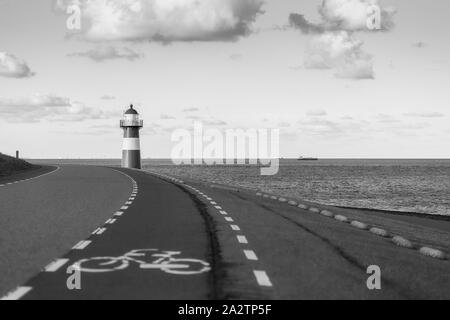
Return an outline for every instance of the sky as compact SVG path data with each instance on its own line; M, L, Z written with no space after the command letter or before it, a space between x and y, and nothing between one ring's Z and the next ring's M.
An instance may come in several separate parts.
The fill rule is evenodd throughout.
M279 128L281 157L315 156L325 158L450 158L450 111L450 42L448 34L450 24L448 0L130 0L114 0L80 1L81 30L69 30L67 8L77 3L73 0L0 0L0 152L10 154L18 150L26 158L121 158L122 135L118 122L128 105L133 102L145 123L141 138L142 155L147 158L169 158L173 144L170 133L179 128L191 128L196 119L213 128ZM367 6L377 5L381 14L381 30L372 30L366 27Z

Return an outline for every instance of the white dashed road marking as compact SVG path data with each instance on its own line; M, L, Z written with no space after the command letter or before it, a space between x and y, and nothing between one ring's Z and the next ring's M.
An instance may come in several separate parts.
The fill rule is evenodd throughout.
M268 287L272 287L272 284L270 280L265 271L254 270L254 274L259 285L262 286Z
M258 259L254 251L252 250L244 250L244 253L246 257L248 260L252 260L257 261Z
M116 221L116 219L108 219L106 222L106 224L114 224Z
M1 300L18 300L28 293L28 292L32 290L32 287L28 287L22 286L24 287L19 287L13 291L9 293L4 297L0 299Z
M237 238L238 242L242 244L248 244L248 241L246 237L241 235L238 235Z
M55 272L58 270L70 260L68 259L59 259L55 261L49 264L49 265L45 267L45 272Z
M191 186L185 185L189 188L195 191L200 195L207 199L214 208L218 210L220 214L225 215L224 220L231 223L229 225L233 231L239 231L241 230L239 226L235 224L231 224L235 220L231 217L227 215L229 214L211 198L197 189ZM257 282L259 286L272 287L272 284L266 272L262 270L254 270L253 272L255 276ZM254 261L258 261L258 258L254 250L246 249L243 252L247 260ZM243 244L248 244L248 240L245 236L241 234L236 236L238 243Z
M103 234L106 230L106 228L98 228L93 232L93 234L98 235L99 235Z
M123 215L123 211L118 211L113 215L116 216L122 216Z
M82 250L86 248L92 241L88 240L83 240L85 241L80 241L80 242L72 248L75 250Z

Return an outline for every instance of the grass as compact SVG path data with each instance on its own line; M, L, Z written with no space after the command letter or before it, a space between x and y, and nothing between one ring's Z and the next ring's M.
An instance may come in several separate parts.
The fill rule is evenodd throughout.
M35 166L23 160L14 158L0 153L0 177L6 176L19 172L35 168Z

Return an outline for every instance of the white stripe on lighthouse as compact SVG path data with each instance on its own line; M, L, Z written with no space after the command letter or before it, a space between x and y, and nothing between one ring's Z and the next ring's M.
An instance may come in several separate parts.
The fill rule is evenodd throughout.
M138 138L123 138L123 150L140 150L140 139Z

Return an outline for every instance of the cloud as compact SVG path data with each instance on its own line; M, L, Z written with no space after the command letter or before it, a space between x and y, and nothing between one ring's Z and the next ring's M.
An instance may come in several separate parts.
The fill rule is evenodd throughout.
M421 41L417 42L416 42L412 44L413 47L418 48L423 48L427 45L423 42Z
M445 117L445 114L437 112L428 112L414 113L410 112L412 113L406 113L403 115L410 117L428 118L440 118Z
M278 127L281 127L286 128L291 126L292 125L288 122L282 121L278 123Z
M355 38L355 32L387 31L392 29L394 25L393 19L396 12L392 7L381 7L378 0L323 0L318 10L321 21L316 24L307 20L303 14L291 13L289 17L289 22L291 26L299 30L304 34L310 35L311 39L307 47L304 64L307 69L335 69L335 76L339 78L356 79L374 79L374 74L372 56L362 50L363 42ZM375 9L380 13L380 24L379 29L369 28L368 22L373 15Z
M163 113L160 117L160 119L165 120L172 120L176 119L175 117L164 114Z
M374 79L374 74L372 57L362 50L363 42L356 39L350 34L344 31L336 31L324 33L312 38L306 50L306 55L304 63L305 68L312 69L334 69L336 77L340 78L359 79Z
M202 120L202 122L204 125L213 126L223 126L227 125L227 122L220 120L211 120L206 119Z
M99 98L102 100L115 100L116 98L115 96L109 95L104 95Z
M393 28L394 24L393 18L397 11L392 7L382 7L378 0L324 0L319 10L320 13L325 24L325 28L333 30L360 31L368 31L367 22L376 9L380 11L380 26L381 30L389 30Z
M238 54L234 53L236 54L231 54L229 57L230 60L237 61L242 59L243 57L243 55L242 54Z
M317 23L313 23L307 20L303 14L291 13L289 17L289 21L290 25L301 30L305 34L323 33L329 31L375 31L368 27L368 22L375 12L374 10L379 10L380 16L380 28L376 31L384 31L391 30L394 26L394 17L397 11L392 7L381 7L378 0L324 0L318 9L321 21Z
M97 62L102 62L106 60L123 59L127 60L132 61L139 59L143 57L143 55L136 52L126 47L120 48L110 46L105 47L100 47L90 50L83 52L77 52L66 55L72 57L86 57Z
M125 0L121 1L113 0L59 0L56 7L63 11L68 6L79 2L82 16L81 20L82 24L80 32L74 36L90 41L151 41L167 43L178 41L235 41L240 37L248 35L251 31L251 25L258 15L262 13L263 0Z
M358 134L360 134L367 130L367 123L360 121L356 121L348 119L346 120L331 120L324 117L313 117L302 119L297 122L298 127L299 128L295 131L303 136L315 136L331 138L337 138L346 136L349 137L354 137Z
M45 95L41 94L36 94L28 97L8 99L0 96L0 118L4 119L10 122L20 123L21 122L38 122L42 120L61 121L80 121L92 119L103 119L111 117L114 114L85 106L83 103L69 100L69 98L50 94Z
M227 122L220 120L215 119L215 118L210 116L196 115L190 115L185 117L187 119L202 122L203 125L216 126L223 126L227 125Z
M325 119L315 118L311 118L313 119L299 121L298 124L302 132L309 135L316 135L333 136L342 135L345 131L339 123Z
M324 32L325 30L323 26L309 22L305 17L305 16L301 14L291 13L289 16L289 24L294 27L299 29L305 34L316 34Z
M310 110L306 112L306 115L311 116L317 117L318 116L320 117L328 115L327 114L327 112L325 110L321 109L313 109L315 110Z
M199 108L194 107L192 108L186 108L181 111L183 112L196 112L200 110Z
M11 54L4 52L0 52L0 77L17 78L27 78L31 77L35 75L35 73L31 71L30 67L22 60Z
M391 115L385 114L379 114L375 116L376 120L381 123L399 123L400 121L400 120Z

